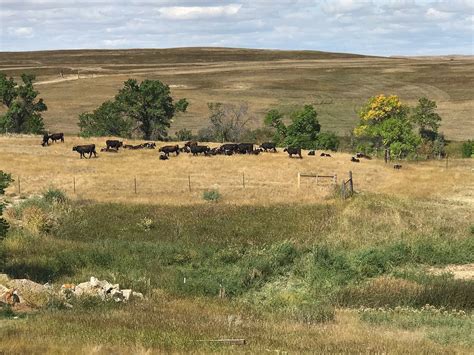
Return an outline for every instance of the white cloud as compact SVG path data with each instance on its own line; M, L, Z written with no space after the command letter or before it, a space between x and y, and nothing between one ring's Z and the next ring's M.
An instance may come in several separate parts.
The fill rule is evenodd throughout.
M231 5L217 6L182 6L164 7L157 10L163 17L170 19L179 20L187 20L203 18L209 18L234 15L238 13L242 5L240 4L229 4Z
M451 18L453 14L448 12L440 11L434 8L429 8L426 12L426 17L430 19L437 20L447 20Z
M34 36L34 33L33 28L29 27L9 27L8 29L8 33L11 35L16 36L14 37L30 38Z

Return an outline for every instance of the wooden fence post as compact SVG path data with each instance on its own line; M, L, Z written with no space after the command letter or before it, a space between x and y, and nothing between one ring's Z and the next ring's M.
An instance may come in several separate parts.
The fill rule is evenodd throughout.
M244 189L245 187L245 174L243 171L242 176L242 183Z
M188 184L189 192L191 192L191 183L190 174L188 174Z
M297 179L297 188L300 189L301 178L301 174L302 173L298 172Z
M353 189L353 180L352 171L349 171L349 190L351 195L352 195L354 190Z

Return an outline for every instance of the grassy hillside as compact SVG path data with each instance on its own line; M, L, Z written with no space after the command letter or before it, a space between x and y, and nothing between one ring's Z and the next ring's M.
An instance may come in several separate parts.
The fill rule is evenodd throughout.
M161 80L170 85L175 96L188 98L191 104L188 112L177 117L171 129L172 133L181 128L189 128L196 131L206 125L208 116L207 103L213 101L232 102L247 101L254 114L252 125L256 127L262 125L264 113L270 108L278 108L286 113L300 105L308 103L316 104L324 130L333 130L342 135L347 133L357 121L355 110L371 96L382 93L399 95L405 102L412 104L422 95L436 101L444 120L442 129L450 139L468 139L473 137L472 113L474 108L474 96L471 88L474 84L474 60L470 57L381 58L311 51L280 51L213 48L177 48L179 49L57 51L49 52L0 53L0 71L16 76L25 71L35 73L38 77L37 86L49 107L45 116L47 125L51 130L77 134L77 117L80 112L91 110L114 95L125 80L131 77L141 80L148 78ZM64 77L58 76L62 70Z
M251 206L232 206L217 204L184 207L113 204L93 204L86 202L52 203L42 197L20 203L6 213L14 228L2 244L3 269L12 276L29 278L58 285L64 282L81 282L93 275L143 292L147 299L143 302L124 304L106 304L86 298L74 301L72 309L63 309L53 302L33 313L14 319L15 313L0 313L0 351L12 352L49 351L113 352L177 351L227 351L228 346L199 341L222 338L246 338L248 346L232 349L259 352L270 350L297 352L361 352L366 351L412 353L423 351L434 353L456 352L469 353L473 348L473 281L456 279L446 274L435 276L430 274L430 267L474 263L473 210L455 203L366 195L345 202L331 201L311 205ZM221 286L226 290L226 298L217 298ZM424 307L428 302L433 308Z

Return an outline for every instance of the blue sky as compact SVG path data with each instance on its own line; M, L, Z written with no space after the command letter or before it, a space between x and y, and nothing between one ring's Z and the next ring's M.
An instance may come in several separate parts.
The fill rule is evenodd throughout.
M229 0L216 1L120 0L0 0L0 51L18 51L56 49L108 48L160 48L194 46L213 46L284 49L303 49L381 55L407 55L474 54L474 0Z

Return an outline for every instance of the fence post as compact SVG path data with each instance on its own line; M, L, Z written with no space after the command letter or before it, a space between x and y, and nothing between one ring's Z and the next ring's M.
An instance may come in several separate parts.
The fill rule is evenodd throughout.
M188 184L189 192L191 192L191 183L190 174L188 174Z
M300 189L301 175L300 171L299 173L298 171L297 180L297 188Z
M349 171L349 189L351 196L353 193L353 180L352 171Z
M446 154L446 169L448 169L448 156L450 155Z
M344 181L342 181L341 186L341 195L342 199L345 199L345 185Z
M135 176L134 181L134 191L136 195L137 193L137 180Z
M243 171L242 176L242 180L243 188L245 188L245 174Z

